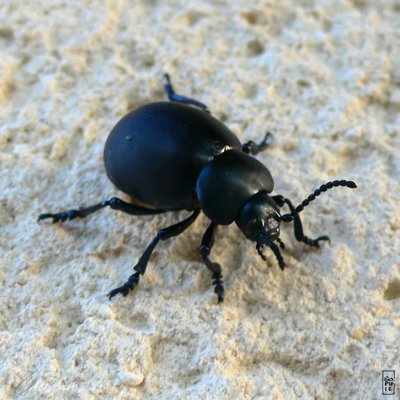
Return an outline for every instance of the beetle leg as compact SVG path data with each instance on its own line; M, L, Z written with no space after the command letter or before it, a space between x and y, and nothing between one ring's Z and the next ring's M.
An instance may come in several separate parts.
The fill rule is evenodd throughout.
M53 214L49 213L39 214L38 221L49 218L53 219L52 223L63 222L67 220L72 220L76 218L84 218L103 208L109 206L113 209L122 211L128 214L135 215L152 215L161 213L166 211L164 210L148 209L128 203L116 197L111 198L111 199L86 208L74 209L66 211Z
M215 287L215 292L218 298L218 303L223 302L224 296L224 290L222 278L221 267L219 264L211 261L208 256L214 243L215 233L217 226L213 221L209 226L203 236L200 248L200 252L202 256L203 261L206 266L212 273L212 282Z
M206 105L194 99L186 97L181 95L177 95L174 90L168 73L165 73L164 76L166 82L164 86L166 93L168 96L169 100L185 104L190 104L196 106L200 108L204 111L210 114L211 114Z
M196 219L200 213L200 209L196 209L188 218L169 227L159 230L157 234L150 244L143 253L135 267L133 268L136 272L128 278L128 280L121 286L110 291L107 295L110 299L119 293L125 296L138 284L140 275L144 275L149 260L155 248L160 240L163 241L175 236L177 236L187 229Z
M264 139L258 144L253 141L250 141L246 143L242 146L242 151L246 153L250 153L253 155L255 155L262 151L263 151L270 145L269 140L272 135L270 132L266 132Z
M286 247L283 241L278 237L277 239L276 239L279 244L281 249L284 250Z
M267 258L264 253L263 254L262 248L264 244L265 243L259 242L261 243L257 243L256 247L257 251L261 258L265 261L267 260Z
M315 239L311 239L304 235L303 230L302 223L299 215L295 213L293 218L294 224L294 229L295 237L297 240L314 247L319 247L319 241L330 241L329 237L325 235L319 237ZM279 207L281 207L286 203L293 214L295 212L295 208L290 200L280 195L274 196L271 198L276 202Z

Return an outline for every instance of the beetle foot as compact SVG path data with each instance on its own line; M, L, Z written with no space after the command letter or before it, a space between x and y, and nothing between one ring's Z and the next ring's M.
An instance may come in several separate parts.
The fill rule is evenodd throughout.
M265 134L264 138L260 144L258 145L261 152L262 151L264 150L270 145L272 137L273 136L271 132L267 131Z
M165 81L164 88L170 100L173 101L184 104L190 104L200 108L201 109L209 114L211 114L207 106L201 102L197 100L184 96L176 94L173 87L170 77L168 73L164 73L164 77Z
M215 287L214 291L217 295L218 300L218 304L222 303L224 299L224 290L222 278L222 274L219 272L214 272L212 275L212 282Z
M72 220L80 216L80 214L78 210L69 210L67 211L53 214L49 213L40 214L38 218L38 222L44 219L51 218L52 218L52 223L63 222L67 220Z
M319 241L326 241L330 242L330 239L326 234L315 239L311 239L305 236L306 237L302 238L302 241L306 244L313 247L318 247L320 246Z
M270 139L273 135L269 132L268 131L265 135L263 140L258 144L251 140L246 143L242 146L242 151L249 154L256 155L261 152L265 150L270 144Z
M139 272L136 272L128 278L128 280L125 284L120 287L117 288L110 291L107 295L110 301L114 296L115 296L120 293L125 297L129 294L130 290L132 290L136 287L139 282L139 278L140 274Z

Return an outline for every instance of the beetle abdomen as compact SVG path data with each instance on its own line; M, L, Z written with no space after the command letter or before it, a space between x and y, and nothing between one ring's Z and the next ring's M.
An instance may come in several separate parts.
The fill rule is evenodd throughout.
M196 180L203 167L227 148L240 148L241 144L234 134L223 124L205 112L190 106L174 103L166 102L150 104L139 108L128 114L120 120L111 132L107 140L104 151L104 158L107 175L117 188L151 207L167 210L192 209L199 207L195 192Z
M272 192L274 185L273 179L269 171L261 162L245 153L237 150L229 150L216 157L202 169L196 184L196 193L202 209L211 220L218 224L227 225L233 222L238 215L240 210L247 200L255 194L261 191Z

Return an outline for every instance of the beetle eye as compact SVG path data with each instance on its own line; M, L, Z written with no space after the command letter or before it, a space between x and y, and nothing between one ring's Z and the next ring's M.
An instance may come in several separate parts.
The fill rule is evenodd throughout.
M245 229L245 233L246 237L250 238L257 237L259 233L262 228L263 224L262 221L259 220L255 218L248 222Z

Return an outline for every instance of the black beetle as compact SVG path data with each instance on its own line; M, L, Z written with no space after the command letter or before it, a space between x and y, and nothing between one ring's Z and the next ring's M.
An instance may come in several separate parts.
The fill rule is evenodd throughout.
M90 207L71 210L54 214L50 213L41 214L37 220L52 218L53 223L85 217L107 206L132 215L147 215L180 210L194 211L187 219L160 230L140 258L132 274L125 284L109 292L110 299L119 293L126 295L138 284L140 275L144 274L150 257L158 242L179 235L195 221L202 210L211 221L201 241L200 251L205 265L212 273L212 279L219 302L223 301L224 291L220 264L210 261L209 255L214 242L215 229L219 225L228 225L235 222L247 238L255 242L258 253L266 261L262 248L265 244L273 251L282 270L286 267L276 240L283 250L285 245L279 238L281 222L294 222L295 239L317 248L320 241L330 240L327 235L312 239L304 235L299 213L312 201L323 192L337 186L357 188L353 181L341 180L331 181L321 186L298 206L294 207L290 200L280 195L270 196L275 184L268 169L251 155L255 155L267 147L268 132L260 144L250 141L242 145L238 139L223 123L212 117L206 105L196 100L178 95L174 91L168 74L165 74L165 90L171 102L156 102L141 107L125 115L112 130L105 144L104 159L107 175L117 188L132 198L132 204L115 197ZM280 210L286 204L291 212L281 216Z

